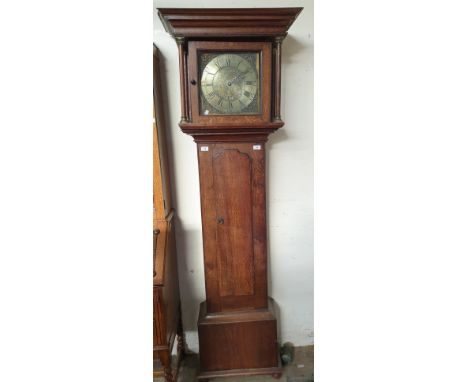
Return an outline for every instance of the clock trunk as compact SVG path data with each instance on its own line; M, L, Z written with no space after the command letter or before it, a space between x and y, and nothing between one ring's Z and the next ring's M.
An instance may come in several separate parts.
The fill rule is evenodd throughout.
M198 152L203 233L207 308L209 313L251 309L267 307L267 264L265 192L265 158L264 143L254 141L242 143L198 143Z

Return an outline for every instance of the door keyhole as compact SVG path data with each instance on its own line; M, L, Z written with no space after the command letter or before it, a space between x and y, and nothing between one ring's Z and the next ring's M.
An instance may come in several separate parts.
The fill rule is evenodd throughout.
M218 217L217 220L218 224L224 224L224 218L222 217Z

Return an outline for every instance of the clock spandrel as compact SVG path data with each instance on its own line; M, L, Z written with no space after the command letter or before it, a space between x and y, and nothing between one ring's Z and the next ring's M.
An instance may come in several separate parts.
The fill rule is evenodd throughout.
M260 54L257 52L202 52L199 56L199 82L201 86L199 87L200 109L200 115L236 115L261 114L261 91L259 82L260 74Z

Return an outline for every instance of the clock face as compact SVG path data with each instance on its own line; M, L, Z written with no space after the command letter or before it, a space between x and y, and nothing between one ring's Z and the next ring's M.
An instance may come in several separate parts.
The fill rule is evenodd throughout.
M224 53L203 53L200 57L200 85L200 99L201 103L200 114L205 115L233 115L256 114L261 113L260 106L259 61L259 52L226 52Z

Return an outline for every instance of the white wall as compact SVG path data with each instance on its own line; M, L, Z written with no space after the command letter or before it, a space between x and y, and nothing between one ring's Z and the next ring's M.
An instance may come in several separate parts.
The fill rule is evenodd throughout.
M258 7L305 7L291 28L283 44L282 95L282 118L286 125L271 136L267 145L267 194L269 253L269 292L279 307L281 342L289 341L298 346L313 344L313 93L313 2L303 0L257 1ZM161 52L164 69L165 85L167 97L165 108L168 124L168 135L175 205L177 214L176 231L183 318L188 346L192 351L199 351L196 325L199 303L205 299L201 223L196 145L190 136L183 134L178 127L180 116L179 78L177 48L175 41L167 34L154 10L154 41ZM253 1L240 0L219 2L214 0L156 0L153 7L252 7Z

